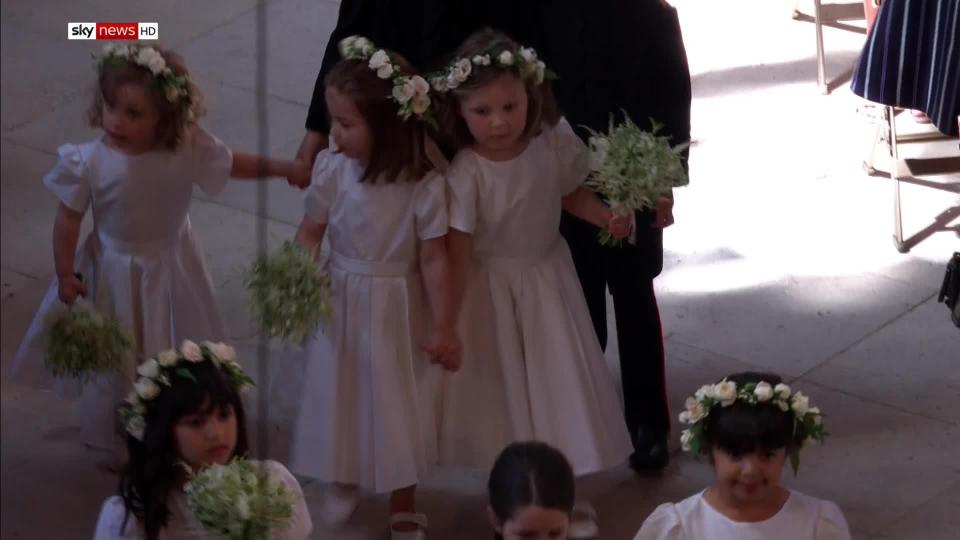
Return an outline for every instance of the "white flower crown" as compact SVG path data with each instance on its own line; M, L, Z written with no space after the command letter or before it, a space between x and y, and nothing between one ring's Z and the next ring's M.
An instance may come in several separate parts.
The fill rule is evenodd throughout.
M430 78L431 84L436 91L443 93L457 88L468 80L473 70L473 66L489 66L493 65L502 69L516 72L523 79L532 77L537 85L542 84L547 79L552 79L554 76L539 59L535 50L527 47L521 47L515 50L506 49L497 54L490 52L484 52L475 55L470 58L458 58L441 71Z
M421 119L429 120L431 101L429 94L430 87L426 80L418 75L403 75L399 66L392 61L388 53L382 49L376 49L371 41L361 36L351 36L339 41L339 51L344 59L356 61L366 61L370 69L374 71L380 79L391 80L393 85L390 97L399 105L398 114L405 120L414 115Z
M193 97L190 91L189 78L185 75L176 75L168 66L162 55L153 47L134 44L125 44L109 43L104 46L101 54L97 59L97 67L101 72L105 65L112 63L129 63L146 68L151 72L154 78L154 82L169 102L180 105L187 108L189 114L192 110Z
M212 362L226 372L240 391L253 385L253 381L235 360L236 356L234 348L223 343L204 342L199 345L191 340L185 340L179 350L170 349L158 353L156 358L151 358L142 363L137 370L139 376L134 385L134 389L128 395L120 409L121 417L127 432L138 440L142 440L146 424L145 418L148 404L159 395L163 387L172 387L172 378L178 377L195 381L193 374L187 368L179 365L184 362L196 363L206 361Z
M686 399L685 410L679 414L679 421L690 426L681 433L681 445L683 450L698 456L701 452L705 435L705 420L715 406L726 407L738 401L744 402L751 405L768 404L774 405L784 412L792 411L794 416L793 433L795 440L803 441L801 447L806 447L816 442L822 443L826 434L822 421L822 415L818 407L810 407L809 398L800 392L792 393L789 386L782 383L772 386L764 381L747 383L738 388L735 382L723 379L720 383L703 385L694 395ZM799 448L793 448L790 455L791 462L795 475L799 465Z

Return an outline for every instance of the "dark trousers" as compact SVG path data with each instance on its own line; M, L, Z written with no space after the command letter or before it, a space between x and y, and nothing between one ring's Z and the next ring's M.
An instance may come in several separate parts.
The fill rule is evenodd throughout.
M627 426L633 439L640 428L648 435L664 435L669 429L669 414L666 396L664 352L661 323L652 280L662 269L662 230L649 228L650 214L640 212L637 221L640 232L636 246L625 243L618 247L605 247L597 241L598 228L564 212L561 223L561 231L570 247L597 336L604 350L607 344L606 291L608 286L613 297Z

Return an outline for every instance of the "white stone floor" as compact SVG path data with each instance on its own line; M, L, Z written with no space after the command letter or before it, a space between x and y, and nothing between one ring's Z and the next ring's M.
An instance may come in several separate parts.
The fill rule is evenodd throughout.
M746 0L730 3L675 0L681 15L694 86L691 186L677 191L676 224L665 234L666 269L657 282L667 343L669 396L674 409L701 383L744 368L777 371L823 407L831 435L826 446L805 451L799 477L785 473L787 486L838 502L858 539L955 539L960 529L960 411L960 334L936 296L949 254L960 249L956 218L903 255L892 246L892 184L888 178L866 176L860 166L872 137L872 122L844 83L826 97L815 88L814 25L790 19L792 0ZM98 45L64 39L66 21L157 21L163 42L183 53L209 97L211 112L204 125L234 147L255 151L255 33L257 12L253 0L166 1L50 0L2 0L2 172L0 176L2 360L4 373L53 271L49 237L56 201L41 188L40 177L53 165L58 144L86 140L94 134L82 121L93 79L89 55ZM2 539L89 539L101 501L114 491L116 480L94 468L95 457L78 446L74 406L2 379ZM272 0L267 2L269 149L278 156L292 156L301 137L308 101L327 36L335 24L338 2L326 0ZM255 187L236 182L216 201L197 196L191 217L202 238L232 335L249 364L256 358L255 332L248 320L240 273L255 252ZM707 486L713 477L709 466L677 453L662 477L637 478L624 467L605 474L597 498L603 539L630 539L648 513L660 502L679 500ZM447 472L425 481L420 502L432 521L431 539L489 539L483 512L483 475ZM274 454L282 457L297 396L298 353L274 347L272 351ZM949 190L904 184L904 225L910 235L960 204L956 175L929 179ZM386 539L386 498L370 497L344 530L316 530L316 539ZM301 212L299 195L279 181L269 187L268 224L272 244L290 236ZM825 32L828 77L839 75L856 60L864 36L828 28ZM957 155L957 141L910 150L922 154ZM305 487L309 504L317 505L318 485ZM614 346L607 360L616 372Z

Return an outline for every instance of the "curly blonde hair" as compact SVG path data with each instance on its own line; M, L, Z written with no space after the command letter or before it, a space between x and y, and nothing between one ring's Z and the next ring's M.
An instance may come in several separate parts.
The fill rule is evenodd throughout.
M98 70L98 79L93 99L87 113L89 124L93 127L103 127L102 116L104 105L113 103L120 87L127 84L136 84L146 89L157 112L159 119L156 129L156 141L165 148L173 150L178 147L184 139L189 128L205 114L204 97L201 91L189 77L189 71L180 55L158 46L150 46L160 54L174 75L187 78L187 88L189 96L189 106L184 106L183 101L172 102L166 98L163 88L157 84L157 79L148 68L132 62L102 62Z

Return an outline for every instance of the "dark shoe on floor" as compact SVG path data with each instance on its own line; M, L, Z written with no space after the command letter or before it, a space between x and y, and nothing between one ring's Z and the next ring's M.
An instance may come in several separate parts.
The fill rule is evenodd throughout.
M669 464L669 452L667 439L667 435L646 435L639 431L637 438L637 442L634 453L630 456L629 461L630 467L636 472L645 472L658 471L663 469Z

